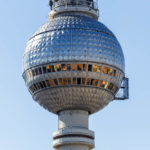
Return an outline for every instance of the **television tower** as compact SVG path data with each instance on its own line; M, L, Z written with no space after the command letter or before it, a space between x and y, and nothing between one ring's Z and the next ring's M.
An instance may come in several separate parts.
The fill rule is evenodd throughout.
M125 76L125 67L124 56L120 45L114 34L103 24L97 21L99 17L99 12L96 1L92 0L50 0L49 3L51 9L48 22L42 26L39 30L32 35L27 44L23 59L23 75L26 85L34 100L38 102L42 106L49 111L57 115L59 119L59 123L58 130L53 135L53 147L57 150L90 150L94 148L94 132L90 130L89 131L88 122L89 115L91 115L105 107L110 102L114 100L121 100L128 99L128 80Z

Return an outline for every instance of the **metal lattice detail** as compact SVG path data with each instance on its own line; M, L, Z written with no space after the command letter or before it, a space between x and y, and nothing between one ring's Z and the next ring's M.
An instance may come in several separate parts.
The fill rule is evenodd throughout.
M129 99L129 79L125 77L122 82L121 86L118 92L115 97L115 100L122 100Z

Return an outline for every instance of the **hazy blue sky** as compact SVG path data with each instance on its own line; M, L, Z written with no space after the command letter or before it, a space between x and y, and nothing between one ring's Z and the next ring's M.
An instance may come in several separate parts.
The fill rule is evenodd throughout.
M130 80L130 99L126 101L115 101L111 103L103 110L90 117L90 129L95 131L96 136L95 145L97 150L150 150L150 65L150 0L99 0L100 16L100 21L102 22L114 32L121 44L124 51L126 62L126 73ZM48 4L48 0L0 0L0 71L0 150L48 150L52 149L52 132L57 130L57 116L52 114L45 110L32 100L31 96L27 90L21 75L22 73L22 57L26 43L31 35L43 24L47 21L49 9Z

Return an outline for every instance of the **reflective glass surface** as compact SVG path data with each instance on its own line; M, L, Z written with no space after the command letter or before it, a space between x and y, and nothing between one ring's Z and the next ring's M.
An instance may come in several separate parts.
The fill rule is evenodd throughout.
M73 15L67 16L59 16L48 22L39 29L30 39L28 43L24 54L23 63L23 67L24 71L32 67L46 63L52 62L71 61L89 61L102 63L109 64L118 68L124 71L124 58L122 50L118 41L114 35L106 26L99 22L89 17L83 16Z

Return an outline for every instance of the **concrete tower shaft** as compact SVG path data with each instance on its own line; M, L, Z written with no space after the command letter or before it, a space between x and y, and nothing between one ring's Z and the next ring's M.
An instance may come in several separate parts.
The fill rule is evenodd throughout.
M88 112L80 110L67 110L59 113L59 124L58 131L54 132L53 137L54 141L53 143L53 147L58 150L89 150L93 148L94 148L94 132L89 130L88 127L88 120L89 116Z
M79 15L83 14L90 17L95 18L97 20L98 20L99 14L98 6L98 2L94 0L53 0L55 1L50 0L49 3L49 4L51 8L51 12L49 14L49 18L52 19L56 16L60 15L61 14L68 13L81 14Z

